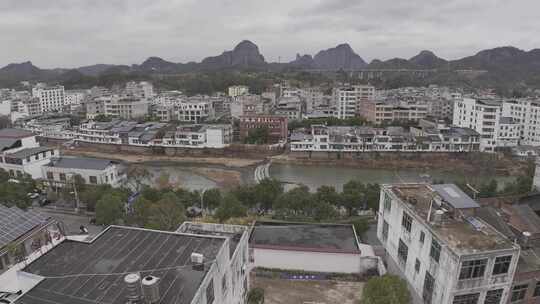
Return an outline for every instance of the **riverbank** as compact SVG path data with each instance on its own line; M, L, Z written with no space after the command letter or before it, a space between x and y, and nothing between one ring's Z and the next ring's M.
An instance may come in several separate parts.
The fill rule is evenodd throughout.
M464 174L491 174L499 176L517 176L522 175L528 164L526 161L516 159L500 154L474 153L394 153L363 153L360 157L352 159L312 158L307 157L303 154L286 153L276 156L271 157L272 163L289 165L342 167L346 168L367 169L404 170L408 169L425 170L437 170L441 172L461 172Z

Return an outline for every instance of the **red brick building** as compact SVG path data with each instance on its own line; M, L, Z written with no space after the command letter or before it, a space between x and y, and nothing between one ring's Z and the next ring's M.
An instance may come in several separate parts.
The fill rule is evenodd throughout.
M246 115L240 116L239 135L241 141L243 141L248 135L250 131L258 128L262 128L266 127L269 131L270 143L276 143L282 141L286 141L288 134L288 121L287 117L283 116L271 115Z

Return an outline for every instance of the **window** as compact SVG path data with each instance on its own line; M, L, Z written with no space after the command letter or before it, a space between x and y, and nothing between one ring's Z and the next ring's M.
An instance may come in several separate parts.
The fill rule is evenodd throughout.
M474 293L472 294L458 295L454 297L452 304L477 304L478 302L479 297L479 293Z
M481 260L476 260L466 261L462 262L461 270L460 273L459 278L460 280L467 279L479 278L484 276L484 274L487 262L487 259L479 259Z
M439 262L440 256L441 247L439 243L434 239L432 241L430 252L430 257L436 261L437 262Z
M415 265L415 271L418 273L420 269L421 264L419 260L417 259L416 258Z
M540 296L540 282L537 282L535 286L534 293L533 292L533 297L537 297Z
M382 235L383 241L386 241L388 238L388 233L389 227L388 223L384 220L383 221Z
M503 289L498 289L494 290L491 290L487 291L486 296L484 302L484 304L500 304L501 298L502 300Z
M89 178L89 182L92 184L97 184L97 177L95 176L90 176Z
M512 256L503 256L495 258L495 261L493 269L493 275L505 274L508 272L512 258Z
M400 238L398 248L398 259L402 264L406 264L408 253L408 247Z
M59 179L62 181L66 181L66 174L64 173L60 173L59 175Z
M385 194L384 203L384 209L388 211L392 210L391 209L391 199L389 195L387 194Z
M425 240L425 234L422 230L420 234L420 239L419 239L421 244L423 244Z
M522 285L517 285L513 287L511 297L511 302L515 302L524 299L528 288L528 284L520 284Z
M208 304L212 304L214 301L214 292L213 281L211 280L206 289L206 303Z
M404 227L406 231L410 233L411 232L412 224L412 217L405 212L403 212L402 221L402 227Z
M434 279L426 270L425 276L423 290L422 296L424 300L424 303L428 304L432 304L432 299L434 287L434 283L435 283Z
M47 179L51 180L55 179L54 178L53 172L50 172L50 171L46 173L47 177Z

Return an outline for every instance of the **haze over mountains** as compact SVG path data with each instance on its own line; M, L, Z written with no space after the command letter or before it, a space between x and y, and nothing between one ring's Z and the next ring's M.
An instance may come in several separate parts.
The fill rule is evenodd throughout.
M368 64L346 43L321 51L314 55L297 55L295 60L288 63L271 63L267 62L256 44L245 39L231 50L216 56L207 57L200 62L178 63L171 62L158 57L150 57L140 64L127 65L99 64L71 69L41 69L35 66L29 61L21 63L12 63L0 69L0 79L23 80L46 79L63 79L76 76L98 76L102 74L117 73L128 73L132 72L169 74L190 72L224 70L241 70L245 69L258 71L307 70L325 70L329 71L371 69L436 69L441 70L472 69L513 73L540 74L540 49L525 51L510 46L491 49L481 51L474 55L460 59L448 61L437 56L432 51L424 50L410 59L396 58L384 61L375 59Z

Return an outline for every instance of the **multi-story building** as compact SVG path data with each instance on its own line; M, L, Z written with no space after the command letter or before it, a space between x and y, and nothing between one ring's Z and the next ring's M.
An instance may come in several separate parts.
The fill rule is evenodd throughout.
M41 170L42 166L50 163L51 159L59 155L59 150L47 147L40 147L33 133L25 130L15 129L7 129L0 129L0 169L7 171L12 178L21 178L28 176L38 179L43 177Z
M398 274L406 280L414 292L413 298L420 302L431 304L494 303L506 303L512 291L512 281L518 264L520 249L518 245L487 223L476 216L476 212L480 209L479 205L453 184L432 185L424 184L394 184L381 186L377 234L385 250L389 272Z
M231 97L235 97L237 96L249 94L249 87L241 85L237 85L239 86L232 86L228 88L228 96Z
M517 124L519 124L519 136L520 144L527 145L540 146L540 100L532 99L520 99L518 100L509 100L504 102L502 106L502 115L508 117L512 117Z
M174 109L177 116L177 120L179 121L197 123L203 122L205 120L214 118L214 112L213 105L212 101L206 98L192 98L175 103Z
M64 87L59 85L57 86L47 86L43 84L40 84L32 89L32 96L39 99L40 107L40 112L44 113L47 112L58 111L62 111L65 104L65 96Z
M41 137L47 138L64 139L73 139L73 133L70 129L71 125L71 117L44 117L42 118L37 118L24 121L23 126L24 129L32 132L37 135Z
M447 121L452 121L453 117L454 103L454 99L439 98L437 99L433 99L427 102L429 106L428 111L428 115L432 117L437 119L441 119Z
M246 227L208 224L185 225L181 227L179 232L163 231L121 226L109 226L90 241L82 241L74 236L68 241L63 239L44 255L38 250L34 251L31 264L20 266L19 271L6 274L11 276L6 278L0 277L0 282L11 281L6 287L11 293L10 303L50 303L67 304L99 301L113 304L132 303L152 303L171 304L175 303L222 304L234 304L245 303L249 287L248 256L248 233Z
M39 98L35 98L28 96L24 96L26 97L16 98L11 100L11 121L14 122L19 119L29 117L40 115L42 113L41 110L40 102Z
M479 134L473 130L464 128L450 127L438 130L430 130L422 131L417 134L406 132L403 128L397 127L380 128L364 127L338 126L329 127L324 125L313 125L308 132L294 131L291 136L290 151L319 152L407 152L471 152L479 150Z
M248 137L250 131L260 128L267 128L269 132L270 141L274 143L283 142L287 141L288 133L288 121L287 117L283 116L269 115L246 115L240 117L239 134L240 140L243 141Z
M230 109L231 117L236 118L246 115L251 115L262 114L264 111L264 103L260 95L242 95L234 98L230 105Z
M105 115L105 100L109 100L109 97L97 97L95 98L90 100L86 100L84 103L84 109L86 113L86 118L89 119L94 119L98 116L101 115Z
M142 98L137 98L125 96L120 96L114 95L109 98L104 99L104 114L111 117L115 118L126 119L135 119L143 117L149 114L149 101Z
M151 83L143 81L138 83L133 81L126 83L126 85L125 89L127 94L136 97L147 100L151 99L154 95L153 89L153 85Z
M519 125L514 122L513 118L503 116L502 109L502 103L497 101L485 100L479 100L468 98L464 98L461 100L454 101L453 125L474 129L481 134L481 140L480 147L481 151L492 152L499 147L512 147L518 145L519 133Z
M120 136L120 131L125 129L126 133L130 131L135 123L124 124L124 125L118 123L118 121L108 122L99 122L89 121L81 124L77 130L75 131L74 136L76 141L96 143L117 144L122 144L123 142Z
M406 121L417 122L427 116L429 106L425 103L413 101L367 101L362 103L362 107L360 110L360 115L369 121L378 124L390 124L394 122Z
M232 125L182 125L173 130L167 131L163 137L161 142L161 146L166 147L178 147L201 148L223 148L229 146L232 141Z
M88 94L88 92L84 90L68 90L66 91L65 92L65 105L69 106L71 111L73 111L81 105L85 99Z
M123 175L119 172L120 168L119 163L111 160L107 160L91 158L75 157L63 157L59 158L56 158L46 165L42 166L43 175L52 186L59 186L61 187L74 182L73 177L79 175L86 184L93 185L100 185L107 184L116 187L120 186L123 180Z
M374 99L375 93L375 89L373 86L365 85L356 85L358 86L353 86L334 88L333 91L333 102L336 109L336 117L340 119L352 118L358 115L363 103Z

